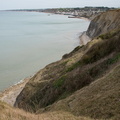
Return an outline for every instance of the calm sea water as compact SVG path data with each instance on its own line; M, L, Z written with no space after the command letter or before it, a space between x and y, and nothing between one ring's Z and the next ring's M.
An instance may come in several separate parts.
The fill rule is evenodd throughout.
M22 79L31 75L32 75L49 63L59 60L64 54L69 52L75 48L79 43L79 41L78 36L80 32L87 30L89 23L89 22L84 20L78 19L68 18L67 16L59 15L49 15L45 13L29 12L2 12L4 11L0 12L0 91L18 82Z

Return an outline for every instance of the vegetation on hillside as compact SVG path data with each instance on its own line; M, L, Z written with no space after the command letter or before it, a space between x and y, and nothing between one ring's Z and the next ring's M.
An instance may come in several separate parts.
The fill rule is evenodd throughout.
M71 120L92 119L98 120L96 119L102 120L100 119L109 120L119 120L120 116L120 73L120 30L118 25L116 28L116 24L120 25L117 17L117 22L114 21L117 15L116 13L114 19L113 17L110 24L107 20L103 21L107 15L103 13L103 14L94 20L93 20L92 24L95 23L89 30L89 35L93 30L95 33L95 38L84 46L80 46L76 47L73 51L68 54L65 54L60 61L58 61L46 66L45 68L41 70L31 78L17 98L16 100L15 107L21 108L32 113L28 113L29 116L25 116L24 111L21 117L21 113L17 112L18 120L26 119L32 119L33 116L37 120L42 119L42 115L45 119L52 120ZM9 116L10 120L16 115L15 110L19 109L14 109L8 106L1 102L0 103L0 108L2 115L1 119L3 120L8 118L5 116ZM102 26L105 25L105 29L102 31L98 29L98 27L94 28L97 23L96 21L102 21ZM112 11L111 15L118 11L118 16L120 10ZM106 13L110 15L110 11ZM95 29L99 31L96 33ZM103 19L97 19L101 17ZM30 114L35 113L36 115ZM107 18L112 18L110 16ZM7 111L10 109L12 111Z
M24 98L20 98L26 91L27 88L30 88L32 83L27 84L26 88L23 91L18 98L17 104L15 104L19 107L32 112L38 112L40 108L44 108L49 106L62 99L64 99L71 95L76 91L81 89L89 85L106 74L111 70L111 68L116 66L120 60L120 30L115 30L117 31L112 32L99 36L97 42L90 47L89 48L90 44L89 42L86 46L81 47L77 47L74 51L67 55L63 56L63 58L60 62L64 60L64 64L63 63L58 64L59 62L58 62L55 67L53 63L52 66L53 68L49 67L49 72L51 76L50 78L43 82L38 84L38 81L36 86L32 88L34 89L34 93L29 93L29 100L26 96L23 101L22 99ZM76 54L85 49L86 49L86 53L81 56L81 58L72 64L68 66L67 64L70 59L68 61L68 58L72 57L72 53ZM56 76L54 73L53 77L51 74L55 72L51 69L53 69L58 72ZM91 114L89 112L86 114L84 112L84 115ZM107 116L112 117L108 115L107 114L109 113L106 113L106 117ZM108 34L109 35L111 36L109 38ZM94 117L97 118L97 116ZM101 118L103 117L104 118L102 115ZM61 66L63 65L64 67ZM93 113L94 115L94 110Z

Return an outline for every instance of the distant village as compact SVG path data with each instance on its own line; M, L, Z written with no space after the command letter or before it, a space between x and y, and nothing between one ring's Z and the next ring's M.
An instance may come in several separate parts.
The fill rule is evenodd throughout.
M77 7L79 8L59 8L45 9L24 9L20 10L22 9L18 10L11 10L14 11L22 11L37 12L42 12L56 14L68 15L69 18L78 18L83 17L87 18L91 20L101 13L101 12L105 12L105 11L114 9L116 8L102 7L87 7L81 8Z
M82 17L83 17L87 18L91 20L97 15L98 15L102 12L104 12L108 10L115 9L115 8L101 7L86 7L82 8L65 8L51 9L46 9L41 12L46 12L50 13L59 14L68 15L69 18L79 17L77 18Z

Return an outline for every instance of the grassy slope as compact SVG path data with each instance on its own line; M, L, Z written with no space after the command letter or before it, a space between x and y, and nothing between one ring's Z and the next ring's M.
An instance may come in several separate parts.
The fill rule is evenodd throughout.
M72 52L69 54L62 56L65 57L61 60L57 62L51 64L47 66L43 69L38 72L28 83L25 87L22 92L18 97L17 99L17 103L15 105L19 107L19 108L23 108L30 111L35 111L40 108L40 106L43 107L48 106L46 105L53 103L56 99L60 99L59 98L64 90L64 89L60 88L63 87L60 85L62 80L70 67L80 60L81 58L95 42L92 41L91 43L84 47L80 47L76 49ZM41 99L41 104L40 102ZM60 92L62 93L59 93ZM39 104L39 107L38 105Z
M63 111L49 112L38 115L37 115L23 111L23 110L13 108L6 104L0 101L0 120L92 120L89 118L83 117L79 117L75 116L68 112Z
M120 65L119 65L109 72L110 73L103 77L97 80L88 86L84 87L84 88L79 90L69 97L56 103L51 106L50 105L47 109L50 111L54 111L61 110L65 109L65 110L73 113L78 116L88 116L95 119L105 119L119 120L120 116L120 78Z
M59 98L58 102L46 107L46 108L41 109L37 109L37 113L42 112L40 111L44 112L43 114L39 114L37 115L29 113L26 112L18 109L12 108L6 104L1 102L0 103L0 120L52 120L82 120L103 119L119 120L120 116L120 104L119 100L120 92L120 72L119 57L120 59L119 52L120 54L119 50L120 46L116 47L114 51L112 47L113 53L111 54L106 56L106 51L105 53L105 57L103 53L102 56L102 60L98 57L90 63L88 63L92 61L90 56L96 53L95 50L99 50L94 45L95 44L101 45L101 42L106 43L108 38L110 42L110 40L107 33L107 35L100 36L99 40L94 40L86 46L81 48L76 48L73 52L69 54L64 56L64 60L65 64L67 64L66 60L68 61L67 57L72 58L70 57L71 55L74 59L73 54L75 54L78 50L80 53L80 49L85 50L87 50L85 55L81 57L81 62L83 58L83 60L82 64L85 68L83 69L89 68L89 71L90 70L92 66L92 71L91 75L95 75L96 80L92 82L92 84L86 86L86 84L82 86L82 89L78 89L78 91L75 90L77 89L73 89L77 92L72 91L72 95L67 93L66 92L59 96ZM72 62L73 64L69 63L66 70L65 68L66 73L69 73L69 75L74 75L70 73L72 72L76 75L76 70L78 71L80 64L76 64L76 62ZM101 68L102 67L97 68L97 64L103 64L103 66L102 70L107 69L107 75L101 78L99 78L99 74L97 73L93 73L95 68L95 72ZM53 84L56 88L57 89L62 87L64 79L66 80L63 75L63 78L58 79L61 81L57 82L55 81ZM117 40L119 40L119 31L116 32L118 33L109 36L111 36L112 37L111 42L113 41L113 38L118 38L115 43L119 45ZM86 55L90 55L86 61ZM91 64L89 66L85 67L87 63ZM55 63L57 66L56 62L49 66L53 66ZM85 78L84 73L84 69L83 72L83 77ZM93 53L91 52L94 47L94 51ZM105 46L107 50L109 50L106 45ZM106 62L108 66L104 68L106 64ZM77 63L79 63L79 61L77 58ZM71 84L67 83L69 87ZM104 38L101 41L100 38ZM111 67L115 67L112 70ZM72 85L74 82L72 80ZM84 117L79 117L81 116L86 116ZM109 44L107 44L108 46L109 48ZM78 83L74 85L76 86ZM58 64L60 65L63 63ZM89 53L90 51L91 55ZM97 75L98 78L96 78ZM109 71L108 69L109 66ZM67 99L62 99L65 98Z
M111 69L118 65L120 60L120 30L116 30L101 36L81 48L74 50L74 54L70 53L69 55L64 55L65 58L58 62L50 65L45 69L41 72L42 78L46 78L39 82L34 78L41 78L36 76L41 74L38 74L28 83L23 91L18 98L18 102L16 105L20 106L19 107L29 111L36 112L41 111L40 108L43 108L43 111L49 110L53 109L48 105L51 105L60 100L68 97L71 95L75 97L76 101L71 104L72 106L71 108L65 106L70 102L65 102L64 108L63 105L61 110L65 110L71 112L76 113L76 115L81 115L88 116L93 118L97 118L101 119L102 118L107 119L119 117L119 107L117 107L117 104L113 105L115 101L119 100L119 89L118 87L120 82L119 79L120 76L118 75L116 70L113 74L118 81L114 83L114 87L112 81L109 77L108 82L107 81L106 77L104 80L106 84L103 84L102 81L97 85L95 90L94 91L94 86L91 90L86 89L85 91L86 93L92 91L91 94L86 94L89 96L82 96L78 94L80 96L74 96L74 92L78 90L80 91L87 87L88 86L95 83L101 78L111 71ZM79 59L75 60L75 57L72 56L76 54L80 55L85 50L84 54L80 57L79 55ZM44 72L47 73L51 73L48 75L50 75L54 74L54 76L44 76ZM68 64L68 61L72 59L74 61L72 64ZM55 109L59 109L57 107L60 104L56 105ZM101 83L104 86L99 87ZM105 85L107 85L109 89L108 88L107 90ZM112 96L112 92L114 93L115 96ZM103 91L98 91L103 88ZM26 95L27 93L29 97L24 96ZM69 60L68 60L67 56L69 56ZM43 71L47 69L47 72ZM84 97L85 99L87 101L84 101ZM115 95L115 92L116 92L117 95ZM64 103L64 99L62 102ZM57 75L56 73L57 70ZM55 74L54 73L55 70Z
M78 89L78 91L73 93L71 96L59 101L56 103L52 105L47 107L45 110L52 111L61 110L65 110L73 113L78 116L88 116L92 118L93 119L106 119L119 120L120 116L120 103L119 99L120 93L120 30L116 30L118 31L113 31L107 34L101 36L98 38L103 38L103 41L100 41L91 47L88 52L84 55L80 61L80 63L76 65L76 64L72 66L70 70L73 75L72 73L76 76L68 79L74 80L71 85L73 85L75 80L77 82L74 88L74 90L76 86L80 87L82 89ZM76 69L79 70L80 67L80 70L83 64L85 71L82 69L84 71L80 71L80 74L76 74ZM91 79L91 84L84 82L89 82ZM83 86L85 87L81 87L81 85Z

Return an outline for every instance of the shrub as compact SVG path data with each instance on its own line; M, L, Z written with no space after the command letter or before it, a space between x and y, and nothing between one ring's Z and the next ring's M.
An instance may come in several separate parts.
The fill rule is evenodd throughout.
M82 62L85 64L87 64L95 62L98 60L99 60L108 55L112 53L113 52L119 52L120 50L120 36L119 32L120 32L119 30L117 33L115 31L114 35L110 35L113 36L112 38L107 40L103 40L102 42L97 43L91 47L89 51L82 57Z
M82 46L77 46L73 51L68 54L63 55L62 59L63 57L63 59L67 58L71 56L76 52L82 48L84 47Z
M56 88L58 88L62 86L63 85L66 78L66 76L63 76L57 80L54 81L53 86Z
M67 68L65 72L69 72L73 70L81 65L81 62L79 61L75 63L71 66Z
M111 58L107 60L107 64L113 64L117 62L120 58L120 53L118 54L113 58Z

